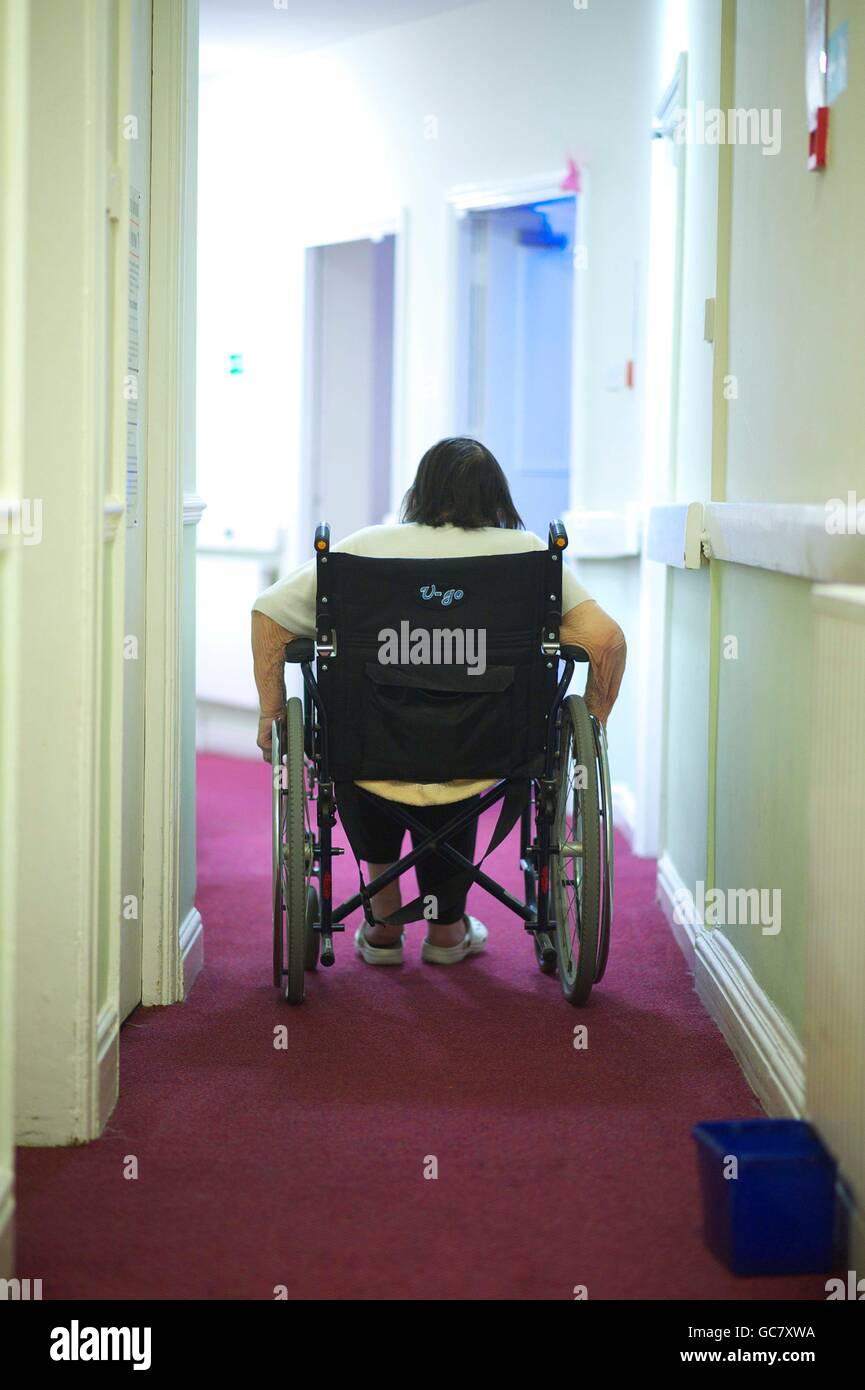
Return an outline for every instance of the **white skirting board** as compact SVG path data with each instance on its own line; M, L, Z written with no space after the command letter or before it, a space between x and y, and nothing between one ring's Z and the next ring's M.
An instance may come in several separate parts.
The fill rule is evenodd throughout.
M204 961L203 923L200 913L194 906L188 913L180 927L179 940L183 974L183 998L187 998L192 986L203 967Z
M12 1172L3 1168L0 1172L0 1278L12 1279L14 1272L14 1214L15 1210L14 1191L14 1180Z
M694 975L695 987L703 1005L720 1028L753 1091L770 1117L802 1117L805 1105L804 1052L791 1027L758 982L746 961L720 929L705 929L691 896L691 910L678 913L685 920L677 921L675 907L688 899L686 887L668 855L662 855L658 863L657 898Z
M109 1004L101 1009L97 1018L96 1057L98 1079L99 1111L98 1121L100 1134L110 1117L117 1102L119 1086L119 1023L117 1009Z

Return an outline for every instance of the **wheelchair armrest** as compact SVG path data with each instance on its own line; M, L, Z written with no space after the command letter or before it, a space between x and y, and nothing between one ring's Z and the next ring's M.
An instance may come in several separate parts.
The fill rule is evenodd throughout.
M284 658L286 663L293 663L297 664L313 660L315 655L315 642L313 638L296 638L291 642L286 644L284 651Z
M560 655L562 659L571 660L578 662L586 663L590 661L589 655L582 647L568 644L562 644L559 649Z

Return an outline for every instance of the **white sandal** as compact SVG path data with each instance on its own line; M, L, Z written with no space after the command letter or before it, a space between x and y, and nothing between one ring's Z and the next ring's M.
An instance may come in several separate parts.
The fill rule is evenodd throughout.
M449 965L461 962L469 956L480 953L485 949L488 933L484 924L469 915L465 915L466 934L462 942L450 947L442 947L431 944L427 938L423 941L421 954L423 962L444 965Z
M403 931L397 944L389 946L374 946L365 938L364 925L363 921L355 933L354 941L356 951L367 964L377 966L402 965L404 960L403 950L405 938Z

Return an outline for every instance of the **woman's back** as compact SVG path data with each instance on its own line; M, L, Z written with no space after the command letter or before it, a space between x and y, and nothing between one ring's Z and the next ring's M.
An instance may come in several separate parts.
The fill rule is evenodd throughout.
M435 526L411 522L363 528L333 545L331 549L361 556L381 558L445 559L449 558L519 553L534 550L547 550L546 542L531 532L492 526L467 529L449 524ZM308 563L264 592L256 602L255 609L298 636L313 636L315 631L315 607L316 583L315 560L311 559ZM566 563L563 569L562 609L565 613L590 597Z

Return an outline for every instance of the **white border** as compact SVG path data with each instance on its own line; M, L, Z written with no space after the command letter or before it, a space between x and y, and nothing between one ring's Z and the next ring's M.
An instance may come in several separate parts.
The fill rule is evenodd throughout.
M451 188L446 196L448 205L458 217L466 216L467 212L519 206L525 203L568 197L568 192L562 189L563 170L528 177L524 176L494 183L457 185Z
M9 1168L0 1168L0 1278L13 1278L15 1264L14 1255L15 1235L15 1213L16 1207L14 1174Z
M699 568L694 539L697 515L702 515L701 550L706 559L743 565L826 584L865 585L865 534L833 535L826 530L826 507L812 504L709 502L693 502L686 504L650 507L648 515L646 548L649 558L674 567Z
M179 942L182 965L183 987L184 998L186 998L204 963L204 930L201 915L197 908L192 907L179 928Z
M648 558L673 567L699 570L702 560L703 507L700 503L652 506L649 510L646 522L645 552Z
M811 580L850 583L865 583L865 535L830 535L826 530L826 506L773 503L728 503L708 502L704 510L705 548L710 558L761 568Z

